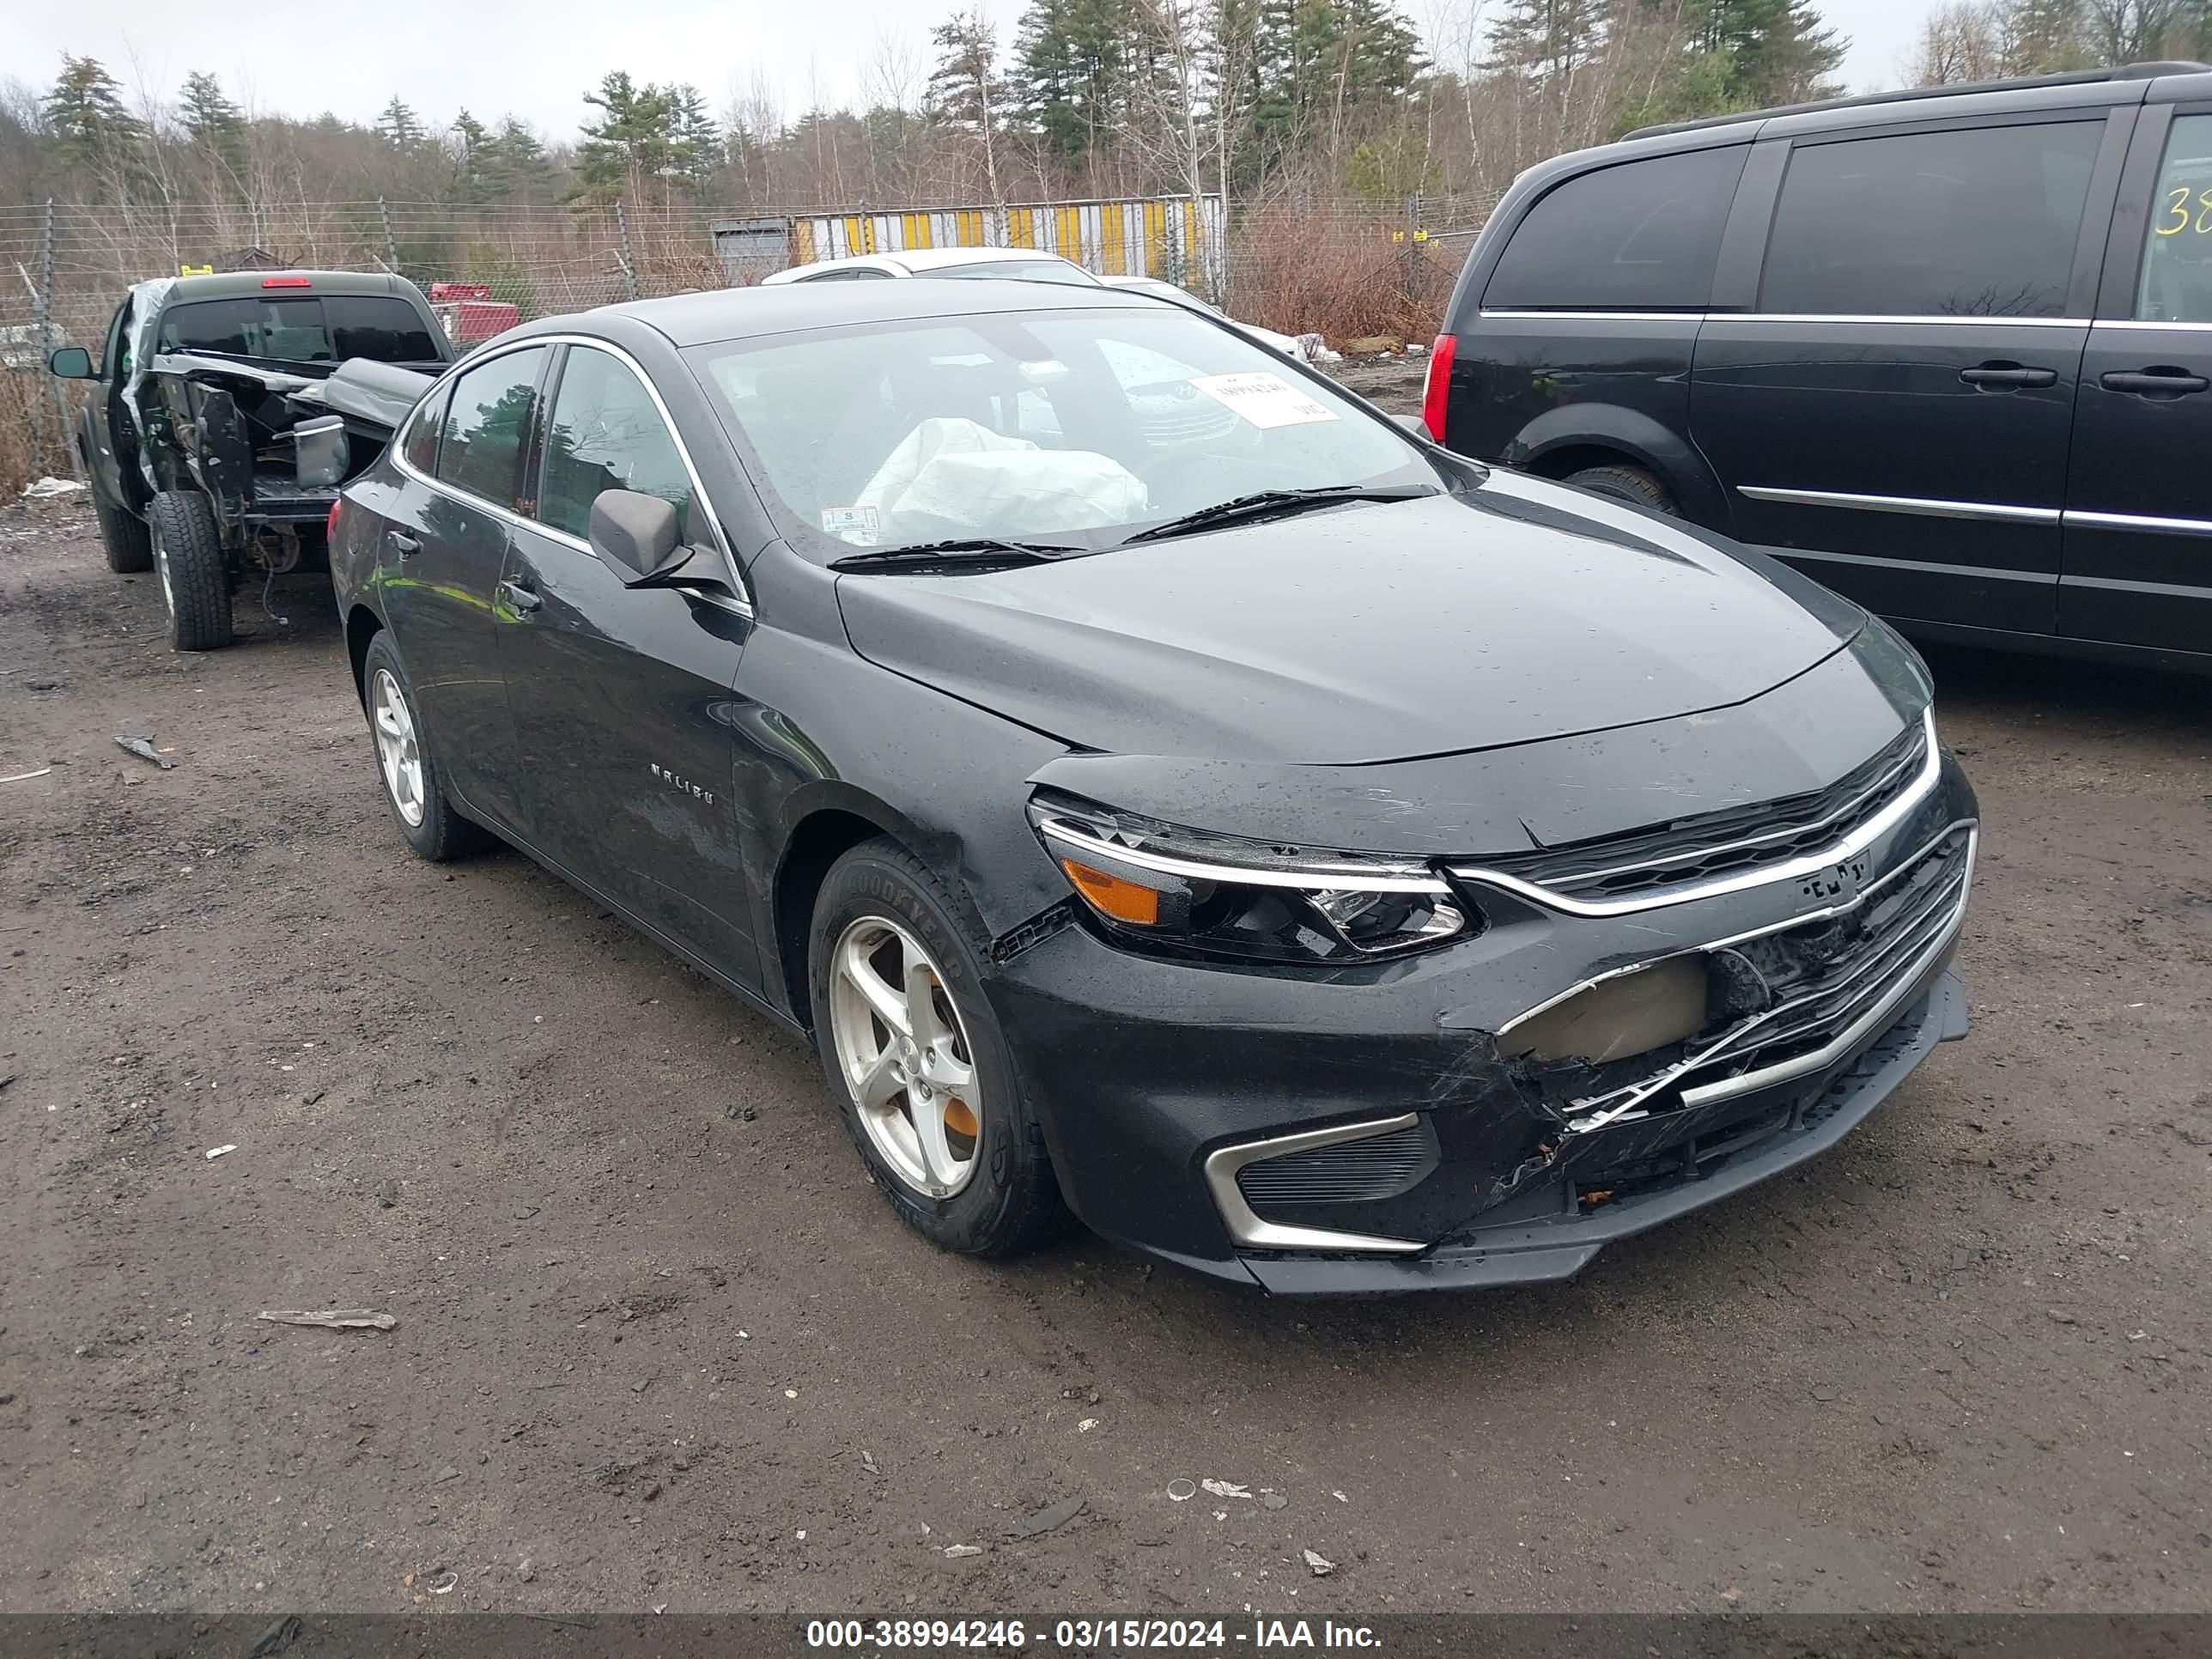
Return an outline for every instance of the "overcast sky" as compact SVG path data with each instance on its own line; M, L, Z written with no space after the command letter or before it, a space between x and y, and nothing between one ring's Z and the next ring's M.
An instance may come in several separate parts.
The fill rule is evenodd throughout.
M325 110L366 122L397 92L434 125L444 125L463 105L483 119L514 112L554 138L568 138L587 113L580 95L611 69L626 70L640 81L695 82L717 112L758 75L775 85L787 116L818 101L838 105L861 96L872 68L902 56L918 92L929 25L953 9L957 0L633 0L626 6L581 0L368 0L336 10L261 0L23 0L0 35L0 73L44 88L52 81L64 52L99 57L121 81L171 94L190 70L212 70L250 107L307 117ZM1931 0L1826 0L1821 9L1854 43L1843 75L1854 92L1897 84L1902 62ZM1423 25L1463 10L1465 0L1406 0L1404 10ZM1006 40L1023 0L984 0Z

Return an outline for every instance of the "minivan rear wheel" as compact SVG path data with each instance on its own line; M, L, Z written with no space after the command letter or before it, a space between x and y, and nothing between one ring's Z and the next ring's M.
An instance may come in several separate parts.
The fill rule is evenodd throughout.
M872 1179L909 1225L945 1249L982 1257L1017 1254L1044 1241L1062 1225L1066 1212L1037 1119L1022 1097L1010 1053L982 985L981 958L955 918L955 904L935 874L896 842L883 837L850 850L831 868L817 897L810 941L810 988L817 1042L830 1091Z
M1563 482L1596 494L1611 496L1668 516L1680 517L1680 510L1669 491L1659 479L1642 468L1624 465L1609 465L1583 469L1567 477Z

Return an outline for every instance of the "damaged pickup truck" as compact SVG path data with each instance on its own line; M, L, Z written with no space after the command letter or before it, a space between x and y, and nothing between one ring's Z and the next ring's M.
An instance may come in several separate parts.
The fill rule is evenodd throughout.
M1938 740L1924 666L1884 623L1771 559L1641 508L1454 457L1219 320L1113 290L1016 282L785 284L658 300L523 325L454 368L343 498L331 568L378 770L398 831L425 859L453 858L489 828L817 1045L829 1091L872 1179L902 1218L946 1249L995 1256L1035 1243L1068 1208L1099 1232L1208 1273L1285 1293L1484 1285L1571 1275L1605 1245L1769 1177L1833 1145L1966 1022L1953 967L1977 842L1975 795Z
M343 483L368 466L452 351L422 295L401 277L327 271L255 272L155 280L132 286L110 323L101 362L77 346L59 349L48 362L57 377L96 382L76 432L110 568L119 572L159 570L173 647L198 652L233 642L232 596L246 581L325 565L326 520Z

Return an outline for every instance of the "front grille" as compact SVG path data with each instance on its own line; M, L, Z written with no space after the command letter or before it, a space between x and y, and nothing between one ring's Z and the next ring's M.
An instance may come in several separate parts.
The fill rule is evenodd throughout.
M1672 890L1784 864L1831 846L1907 793L1924 769L1929 738L1924 721L1917 723L1875 756L1825 789L1551 849L1486 859L1480 868L1462 872L1478 881L1486 871L1507 875L1581 902L1655 898Z
M1237 1186L1253 1207L1299 1204L1371 1201L1394 1196L1410 1188L1435 1168L1437 1154L1433 1133L1422 1122L1389 1133L1298 1152L1247 1164L1237 1173Z
M1974 845L1973 827L1960 824L1874 888L1850 909L1707 951L1711 975L1739 1006L1722 1027L1692 1041L1660 1071L1601 1095L1573 1101L1571 1127L1584 1130L1661 1103L1663 1098L1713 1099L1786 1079L1794 1063L1813 1071L1831 1060L1827 1051L1853 1036L1855 1030L1936 959L1957 928L1966 900Z

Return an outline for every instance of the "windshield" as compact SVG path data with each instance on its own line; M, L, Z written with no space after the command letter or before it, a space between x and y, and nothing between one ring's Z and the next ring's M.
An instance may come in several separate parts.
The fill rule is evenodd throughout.
M1103 286L1085 269L1063 259L1054 258L1030 260L991 260L975 263L917 269L914 275L922 277L971 279L1006 279L1091 287Z
M441 354L425 324L411 306L397 298L356 295L250 295L173 305L161 315L158 349L165 352L199 350L288 364L332 364L356 356L392 363L436 362Z
M1437 469L1389 423L1238 334L1165 307L919 319L693 348L686 354L733 434L758 458L769 487L821 556L984 537L1104 549L1142 530L1211 506L1268 491L1444 485Z

